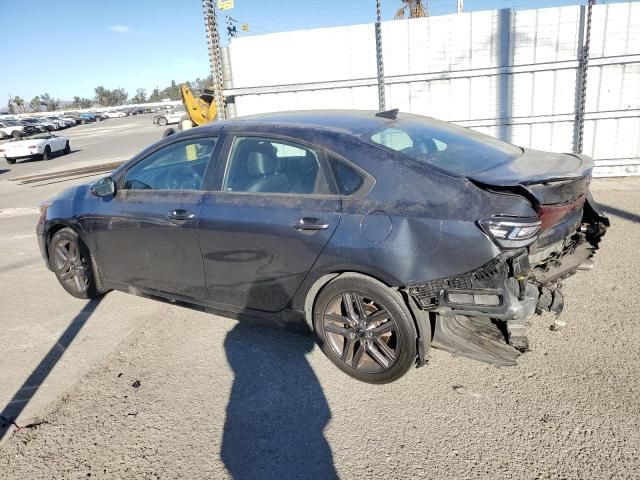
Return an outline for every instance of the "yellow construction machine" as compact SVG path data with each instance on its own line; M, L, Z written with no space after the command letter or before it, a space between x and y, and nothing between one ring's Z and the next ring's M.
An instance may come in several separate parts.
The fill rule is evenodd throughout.
M215 100L215 92L212 90L204 89L201 95L196 97L186 83L179 85L182 100L186 113L179 122L178 130L185 130L193 127L200 126L215 121L217 117L217 108ZM167 128L163 134L163 138L176 132L174 128Z
M186 83L179 86L183 104L185 108L187 115L193 126L199 126L214 121L217 117L217 108L214 97L215 93L213 90L205 89L199 97L195 96Z

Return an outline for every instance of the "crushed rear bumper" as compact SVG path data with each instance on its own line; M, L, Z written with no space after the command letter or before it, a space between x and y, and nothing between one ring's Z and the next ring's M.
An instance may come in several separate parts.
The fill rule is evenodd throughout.
M504 252L480 267L455 276L407 285L401 290L413 300L414 307L428 313L432 320L433 332L432 346L478 360L504 365L513 365L519 353L527 350L526 319L534 313L550 311L559 315L564 305L561 289L561 281L581 270L589 270L593 265L592 258L609 225L609 220L599 209L589 194L584 206L582 218L578 220L570 235L559 242L541 249L530 248Z

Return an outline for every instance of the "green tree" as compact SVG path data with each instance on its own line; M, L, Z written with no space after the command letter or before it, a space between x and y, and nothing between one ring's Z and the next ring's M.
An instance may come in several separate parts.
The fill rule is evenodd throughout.
M52 98L48 93L42 93L44 94L40 95L40 100L41 104L45 105L47 109L47 111L54 111L58 109L60 101L57 99Z
M397 19L429 17L428 6L428 0L426 0L426 8L423 4L422 0L401 0L402 5L396 12L394 18Z
M40 110L41 104L39 96L35 96L30 102L29 104L33 112L34 111L39 112Z
M18 96L15 96L13 99L13 103L19 107L21 107L24 114L25 111L24 100L24 99Z
M110 91L106 89L102 86L99 86L94 89L95 93L95 98L96 102L102 106L110 106Z
M136 94L131 100L132 103L137 104L146 103L147 101L146 90L142 88L138 88L136 91Z
M148 100L150 102L157 102L161 101L161 99L160 92L158 88L154 88Z

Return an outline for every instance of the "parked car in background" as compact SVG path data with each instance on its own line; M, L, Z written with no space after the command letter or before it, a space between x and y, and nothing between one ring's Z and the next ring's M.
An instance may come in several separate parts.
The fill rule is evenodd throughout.
M125 117L127 116L125 112L119 111L108 111L104 113L105 116L109 118L120 118Z
M71 120L74 122L74 126L80 123L80 119L79 114L78 112L66 112L62 114L62 118L66 119Z
M394 382L413 366L425 365L429 346L497 365L512 365L527 348L527 321L534 313L562 311L561 281L581 270L588 270L609 224L588 192L594 161L585 155L540 152L521 148L449 123L394 111L318 111L286 112L219 121L167 136L94 184L73 187L42 206L36 233L44 260L67 292L79 298L94 298L111 289L164 298L314 333L321 349L339 369L358 380L374 383Z
M62 123L64 129L65 128L70 127L75 125L76 124L75 120L69 117L53 116L49 117L46 117L52 120L54 120Z
M42 125L44 125L47 130L49 131L53 131L58 129L58 125L54 122L46 118L41 116L36 116L38 117L31 117Z
M49 128L41 122L32 117L24 117L20 118L20 123L24 125L28 125L34 128L39 132L44 132L49 131Z
M18 159L37 158L47 160L51 159L55 153L61 153L67 154L71 152L69 140L67 137L59 136L47 132L32 135L22 138L13 140L0 144L0 155L5 157L7 164L15 164Z
M79 114L79 122L80 124L84 124L92 122L96 122L97 120L96 116L92 113L86 112Z
M182 118L186 115L186 110L174 110L155 116L153 119L153 123L161 126L165 126L171 124L175 124L179 123Z
M24 125L17 121L13 120L0 120L0 137L5 138L9 137L18 138L26 134L30 133L34 133L38 130L34 127L30 125Z
M87 112L89 113L95 117L95 120L99 122L100 121L107 120L109 117L103 112Z

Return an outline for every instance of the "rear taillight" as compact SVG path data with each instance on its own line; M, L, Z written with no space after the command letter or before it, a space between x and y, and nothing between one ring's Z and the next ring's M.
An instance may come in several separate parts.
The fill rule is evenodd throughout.
M28 148L32 148L33 150L33 148L37 148L37 145L29 145Z
M588 195L585 193L578 197L577 199L570 203L559 205L540 205L537 210L541 221L542 221L541 230L544 230L553 226L570 213L577 208L582 208Z
M490 218L478 221L480 228L496 242L501 248L519 248L527 246L536 241L539 230L542 222L536 218L525 218L513 217L495 216Z

